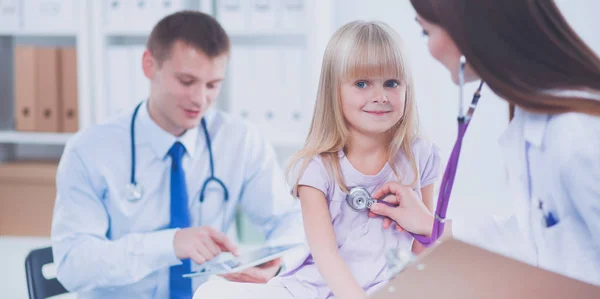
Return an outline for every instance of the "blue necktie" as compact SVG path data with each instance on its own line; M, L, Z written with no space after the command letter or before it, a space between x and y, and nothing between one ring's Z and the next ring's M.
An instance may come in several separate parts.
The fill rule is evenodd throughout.
M188 206L188 197L185 177L185 173L182 166L182 158L185 151L185 147L180 142L176 142L171 148L168 154L172 157L172 162L170 184L170 228L186 228L190 226L190 218ZM183 274L189 273L191 268L190 259L184 259L182 265L179 265L170 267L170 277L169 284L170 298L192 298L192 290L191 279L182 277Z

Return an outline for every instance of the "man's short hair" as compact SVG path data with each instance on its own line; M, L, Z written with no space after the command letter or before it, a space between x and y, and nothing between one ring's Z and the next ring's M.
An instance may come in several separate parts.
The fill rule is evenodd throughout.
M158 22L153 29L147 42L147 48L160 65L170 57L172 47L176 42L180 41L201 51L206 55L211 58L217 57L223 54L228 54L230 50L230 41L228 35L220 24L210 15L197 11L180 11L167 16Z

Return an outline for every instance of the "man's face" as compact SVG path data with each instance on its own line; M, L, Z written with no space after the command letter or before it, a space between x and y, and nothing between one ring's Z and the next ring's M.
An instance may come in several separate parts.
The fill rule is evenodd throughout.
M149 103L151 116L158 125L175 136L179 136L187 130L198 126L207 109L211 106L218 95L225 75L228 59L227 53L212 58L207 56L204 52L183 42L179 41L174 43L167 58L159 64L149 51L145 51L143 59L144 73L151 82L151 94Z

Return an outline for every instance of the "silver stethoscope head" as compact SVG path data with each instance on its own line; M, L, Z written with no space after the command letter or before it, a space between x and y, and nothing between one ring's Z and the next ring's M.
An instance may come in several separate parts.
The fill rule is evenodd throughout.
M128 201L132 202L136 202L142 198L143 192L142 187L138 184L134 184L130 183L125 186L125 197Z
M369 192L365 188L361 187L352 187L346 197L346 201L351 208L356 211L362 211L370 208L372 204L376 202L376 200L372 198Z

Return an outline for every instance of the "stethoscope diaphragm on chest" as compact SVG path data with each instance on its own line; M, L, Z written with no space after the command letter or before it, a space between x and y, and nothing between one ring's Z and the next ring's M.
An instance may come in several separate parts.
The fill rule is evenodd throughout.
M352 187L346 197L347 204L354 210L358 212L366 210L371 207L373 203L377 202L365 188L361 187Z

